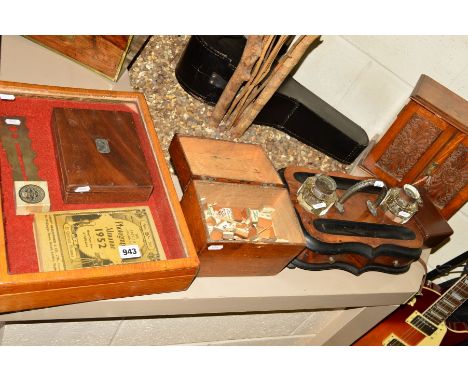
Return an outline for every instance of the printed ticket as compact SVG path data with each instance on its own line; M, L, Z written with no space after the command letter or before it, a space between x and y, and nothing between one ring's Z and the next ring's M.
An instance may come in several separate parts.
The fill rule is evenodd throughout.
M35 214L34 223L34 231L40 271L57 271L92 267L165 260L165 254L149 207L137 207L91 210L61 211Z

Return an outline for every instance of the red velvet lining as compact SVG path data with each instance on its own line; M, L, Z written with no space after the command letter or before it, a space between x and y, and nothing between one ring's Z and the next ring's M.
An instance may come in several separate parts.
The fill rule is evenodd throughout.
M177 229L156 163L143 125L139 115L126 103L98 103L24 97L16 97L16 101L0 101L0 117L24 117L32 143L32 148L36 154L35 163L38 168L40 179L48 181L48 185L52 211L77 209L110 208L118 206L146 205L150 207L157 228L166 254L167 259L183 258L184 254ZM84 109L114 110L132 112L140 140L154 184L154 190L149 200L145 203L73 204L64 204L61 195L53 141L50 124L53 107L72 107ZM13 184L12 173L3 147L0 152L2 205L9 271L11 274L38 272L38 267L33 230L33 216L15 216Z

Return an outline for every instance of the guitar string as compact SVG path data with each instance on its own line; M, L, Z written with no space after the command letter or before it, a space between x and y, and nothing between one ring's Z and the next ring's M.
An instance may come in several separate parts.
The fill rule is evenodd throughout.
M428 313L432 309L438 310L434 307L443 300L443 298L449 296L453 292L460 292L464 295L467 291L464 290L465 287L468 287L465 283L467 276L465 276L461 279L450 288L432 304L421 314L425 319L424 314ZM414 328L420 329L424 326L424 322L421 322L421 324L417 324L409 325L406 331L400 336L396 336L405 342L408 343L409 340L414 339L415 336L419 334L420 335L425 335ZM449 317L466 299L463 295L462 302L455 298L460 304L452 309L444 313ZM445 320L441 320L440 323ZM428 320L432 322L432 320Z
M441 310L443 314L447 314L443 308L437 310L437 303L443 306L444 302L444 298L452 298L451 294L454 292L461 292L460 296L462 297L462 300L458 300L456 297L452 297L459 303L463 303L463 300L466 300L465 293L468 293L468 290L463 289L468 286L464 284L466 280L466 276L465 276L451 288L445 293L429 307L428 307L423 314L427 312L432 315L431 311L433 310L439 313ZM448 314L447 318L451 314L457 309L459 305L454 307L449 306Z
M406 332L405 332L399 337L402 341L404 336L406 341L407 342L410 338L408 337L412 334L415 334L419 331L415 330L414 331L414 327L408 325ZM423 280L419 289L417 293L415 294L419 295L421 294L425 283L427 272L427 265L419 259L419 261L423 266L425 270Z
M429 335L424 334L425 332L424 328L426 327L427 323L422 320L418 320L417 322L412 322L411 324L407 323L408 325L406 331L398 337L405 343L411 346L416 345L421 342L424 338ZM443 322L444 320L440 321ZM423 336L423 338L420 337Z
M463 283L464 281L460 280L460 282L456 284L445 293L438 299L427 309L422 313L423 318L425 313L427 313L430 309L434 309L436 304L438 303L445 297L454 291L459 292L465 293L464 287ZM401 339L407 341L416 339L414 338L417 334L417 330L412 329L415 328L421 329L424 325L424 322L421 322L421 325L416 324L412 324L402 336ZM445 316L449 317L457 307L453 308L455 309L451 309L447 312L443 311ZM438 324L439 324L445 320L441 320ZM461 300L460 303L464 303Z
M423 317L425 312L426 313L435 306L437 302L438 302L450 293L455 290L458 292L467 293L464 289L466 285L464 283L467 277L468 276L463 276L465 277L461 279L449 289L441 296L428 308L422 313ZM407 330L399 338L406 343L410 340L415 339L416 335L419 334L425 335L414 328L422 329L424 323L419 324L421 325L415 324L409 326ZM462 301L456 308L445 317L449 317L464 301ZM465 298L461 300L466 300L466 296ZM439 324L443 321L446 320L442 320Z
M449 315L450 315L458 308L460 304L461 304L468 299L467 298L468 290L467 291L468 286L463 285L459 288L454 288L451 292L449 298L452 298L456 300L458 304L453 307L449 307ZM455 297L452 295L455 293L460 294L461 300L459 300ZM430 309L436 311L437 311L437 307L435 306ZM441 305L445 304L448 305L443 300Z
M407 342L410 338L409 337L411 334L416 335L418 331L413 329L415 327L408 325L407 331L403 333L399 338L403 340L403 338L404 336ZM421 294L425 283L427 272L427 268L426 264L419 259L419 262L424 266L425 270L424 276L419 291L415 294L419 295ZM417 326L417 325L418 324L414 325Z
M423 315L427 313L432 316L433 314L440 315L440 311L444 315L453 313L463 301L462 300L466 299L465 295L468 291L463 288L468 287L466 284L465 286L466 276L461 279L448 290L441 296L422 313ZM446 313L444 308L437 309L437 303L444 307L444 298L446 299L453 298L457 301L458 305L454 306L454 307L449 304L449 309ZM462 301L457 299L457 298L453 296L453 292L461 292ZM439 323L443 321L442 319Z
M464 284L465 280L461 279L460 281L455 284L441 296L427 309L421 314L423 315L431 309L442 299L453 291L465 293L466 292L464 289L466 285ZM407 342L409 340L413 340L418 333L419 332L413 328L415 327L420 329L425 325L422 322L421 325L415 324L409 327L405 333L400 337L403 341ZM449 317L457 307L450 313L445 317ZM462 300L466 300L465 296ZM460 306L464 301L461 301ZM466 279L466 275L464 278ZM441 322L446 320L442 320ZM419 333L423 335L423 333Z

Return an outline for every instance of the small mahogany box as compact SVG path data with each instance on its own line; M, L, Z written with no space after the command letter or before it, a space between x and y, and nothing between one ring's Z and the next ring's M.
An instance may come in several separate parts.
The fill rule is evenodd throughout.
M38 257L36 220L34 215L16 215L14 199L14 179L10 149L10 160L7 152L8 146L3 139L0 145L0 190L2 202L0 212L0 313L47 307L88 301L185 290L189 287L197 274L199 262L153 123L144 95L140 93L66 88L5 82L0 81L0 118L21 118L27 130L29 156L33 156L39 179L47 182L50 198L51 212L70 214L75 210L94 210L120 208L142 207L151 214L151 219L158 234L158 243L164 251L164 258L157 259L149 258L139 262L126 261L120 254L119 261L88 263L89 255L76 241L76 236L70 235L63 241L43 229L44 236L58 249L56 258L72 255L82 263L79 268L62 266L50 271L42 271ZM71 151L63 155L73 158L74 152L82 150L91 166L99 167L103 162L99 156L110 153L89 154L98 149L95 138L107 139L110 151L119 153L116 160L105 164L106 171L111 172L107 166L115 165L115 173L125 178L119 181L124 184L128 176L138 183L151 183L145 189L145 201L102 203L95 200L80 204L68 204L63 201L61 190L62 184L55 153L56 143L52 123L53 115L57 124L65 129L58 134L65 140L59 142L59 149ZM89 120L97 123L89 130L99 135L88 141L80 135L86 132L83 123ZM74 129L75 138L65 137L61 134ZM130 157L130 165L118 159L119 155ZM78 173L69 184L81 185ZM108 124L102 132L97 124L104 121ZM131 153L127 150L138 145L139 149ZM78 248L80 252L70 252L69 248ZM98 145L100 150L107 151L106 147ZM62 117L66 119L68 123L58 121ZM84 162L80 158L77 163L82 166ZM154 189L148 197L149 188ZM109 133L114 128L116 134ZM104 252L96 252L100 257ZM15 133L9 137L15 139Z
M87 203L132 202L147 201L153 189L153 185L131 113L119 111L64 108L53 108L52 113L52 131L54 136L56 156L59 168L62 196L65 203Z
M305 240L287 191L273 165L260 146L212 139L178 135L176 133L169 147L170 156L184 192L181 203L200 262L199 276L258 276L275 275L287 266L305 247ZM272 222L276 236L274 240L227 240L223 238L214 241L208 229L205 212L207 205L215 205L228 208L260 210L264 208L273 209Z

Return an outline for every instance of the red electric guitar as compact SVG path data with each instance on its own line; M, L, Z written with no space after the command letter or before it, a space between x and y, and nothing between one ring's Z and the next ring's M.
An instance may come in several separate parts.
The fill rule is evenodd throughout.
M415 298L398 308L384 320L355 342L352 346L396 346L453 345L468 339L468 323L451 323L445 321L455 310L468 299L468 275L464 275L442 295L436 290L437 286L433 284L423 288L422 295Z

